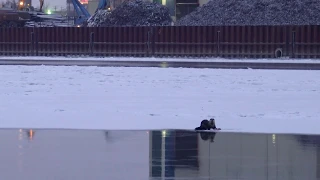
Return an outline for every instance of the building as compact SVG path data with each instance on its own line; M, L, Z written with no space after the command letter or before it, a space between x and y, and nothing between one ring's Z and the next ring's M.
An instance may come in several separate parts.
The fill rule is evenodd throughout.
M207 3L210 0L152 0L153 2L157 2L168 7L170 9L170 13L173 19L176 20L177 20L193 11L197 8Z

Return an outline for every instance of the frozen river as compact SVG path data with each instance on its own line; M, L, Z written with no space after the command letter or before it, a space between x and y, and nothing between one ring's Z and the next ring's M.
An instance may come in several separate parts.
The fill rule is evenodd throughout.
M320 112L320 73L316 71L270 70L234 70L200 69L141 68L62 67L31 66L0 66L0 128L7 128L15 127L24 128L65 128L88 129L160 129L165 128L192 129L197 126L201 119L215 117L217 121L217 125L223 129L231 129L250 132L277 132L316 133L320 132L319 122Z

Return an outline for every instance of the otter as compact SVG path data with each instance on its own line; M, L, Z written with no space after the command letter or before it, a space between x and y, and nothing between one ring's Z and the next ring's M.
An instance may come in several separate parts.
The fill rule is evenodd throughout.
M195 130L208 130L212 129L217 130L221 130L221 128L217 128L215 123L215 119L213 118L212 118L209 120L205 119L201 121L200 126L195 128Z

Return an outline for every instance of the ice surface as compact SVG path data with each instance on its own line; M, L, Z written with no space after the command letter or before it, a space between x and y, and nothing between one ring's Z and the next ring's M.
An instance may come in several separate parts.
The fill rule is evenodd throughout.
M27 66L0 66L0 75L2 79L0 83L0 128L16 127L25 128L65 128L88 129L144 129L183 128L192 129L196 127L202 119L213 117L217 118L217 125L222 128L253 132L275 132L316 133L320 132L320 128L318 124L320 113L320 75L319 71L271 70L222 70L216 69L148 68L73 67Z

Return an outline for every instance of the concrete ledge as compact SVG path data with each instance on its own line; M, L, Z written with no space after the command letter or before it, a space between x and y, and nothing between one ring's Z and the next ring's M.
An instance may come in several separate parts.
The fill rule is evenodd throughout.
M92 60L62 60L58 59L54 60L43 60L25 59L21 60L15 59L16 60L8 59L0 59L0 65L24 65L33 66L37 65L56 66L88 66L111 67L150 67L173 68L209 68L232 69L249 69L247 68L256 69L278 69L301 70L320 70L320 63L313 63L309 62L303 63L295 63L285 62L281 63L277 62L207 62L175 61L124 61L118 61Z

